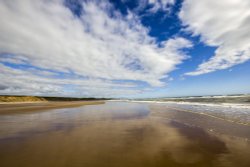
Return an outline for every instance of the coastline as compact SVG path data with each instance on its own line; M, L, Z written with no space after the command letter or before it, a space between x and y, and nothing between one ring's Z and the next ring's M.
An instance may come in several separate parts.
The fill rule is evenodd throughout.
M47 110L54 109L66 108L79 107L85 105L90 105L103 104L106 102L103 100L95 100L91 101L89 100L87 101L45 101L21 102L1 102L0 105L0 115L7 114L14 114L26 112L30 112Z
M213 103L197 102L188 102L180 101L182 102L172 101L164 101L150 100L146 101L148 100L142 100L144 101L138 100L120 100L123 101L131 102L142 103L149 103L166 104L182 104L193 105L202 106L221 107L239 108L243 108L250 109L250 104L242 103Z
M126 100L126 102L139 103L145 103L154 105L157 104L163 106L166 108L176 111L185 112L201 115L214 118L216 119L223 120L229 122L243 125L248 126L250 126L250 106L249 104L225 103L220 104L218 103L213 103L215 104L209 103L188 102L157 101L144 101L130 100Z

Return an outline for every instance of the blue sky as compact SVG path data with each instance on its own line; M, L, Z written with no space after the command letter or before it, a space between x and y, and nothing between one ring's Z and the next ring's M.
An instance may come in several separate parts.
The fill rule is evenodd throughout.
M131 98L187 96L198 95L209 95L250 93L250 11L249 13L250 3L243 0L223 0L219 2L211 0L119 0L102 1L74 0L54 0L50 1L42 0L10 1L0 0L0 94L21 95L90 97L127 97Z

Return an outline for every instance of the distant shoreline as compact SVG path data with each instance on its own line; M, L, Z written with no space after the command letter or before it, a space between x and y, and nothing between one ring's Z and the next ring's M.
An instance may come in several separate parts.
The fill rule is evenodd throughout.
M43 102L58 102L81 101L93 101L106 100L110 100L107 98L84 98L66 97L52 97L34 96L28 96L6 95L0 95L0 103L26 103Z
M14 114L28 112L40 111L47 110L65 108L69 108L78 107L86 105L92 105L103 104L106 102L102 100L93 100L91 101L60 101L54 102L56 101L44 101L26 102L10 102L0 103L0 115L7 114Z
M220 96L210 96L192 97L193 96L188 97L170 98L160 98L142 99L134 99L137 101L149 101L164 102L168 102L185 103L195 103L200 104L198 103L215 104L221 104L225 103L232 104L250 104L250 95L240 95L232 96L234 95L226 96L222 95Z

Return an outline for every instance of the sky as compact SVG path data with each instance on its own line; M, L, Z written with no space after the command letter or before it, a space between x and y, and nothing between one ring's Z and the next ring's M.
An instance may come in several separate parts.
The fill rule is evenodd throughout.
M126 0L5 0L0 0L0 95L64 96L73 97L141 98L187 96L241 94L250 93L250 1L241 0Z

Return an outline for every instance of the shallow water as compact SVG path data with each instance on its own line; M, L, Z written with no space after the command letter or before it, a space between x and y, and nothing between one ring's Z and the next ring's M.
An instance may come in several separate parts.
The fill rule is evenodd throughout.
M186 166L195 167L226 166L231 167L235 166L250 167L250 147L248 127L210 118L203 117L189 113L184 113L173 111L164 107L151 104L118 102L106 102L106 104L86 106L74 108L61 109L38 112L9 115L0 116L0 166L7 167L11 166L30 167L42 167L46 166L50 167L77 167L98 167L102 166L106 167L135 167ZM235 132L229 129L236 129Z

